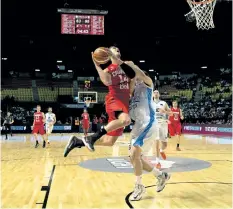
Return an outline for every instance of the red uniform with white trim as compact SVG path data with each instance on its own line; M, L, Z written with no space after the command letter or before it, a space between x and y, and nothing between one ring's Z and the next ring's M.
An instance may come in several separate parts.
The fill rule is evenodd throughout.
M108 72L111 76L111 81L112 81L111 85L108 86L109 92L105 97L106 111L109 117L108 122L110 122L117 119L116 117L116 113L117 111L121 111L128 114L129 112L129 108L130 88L130 79L129 79L121 68L121 67L116 64L110 64L108 68ZM121 136L123 132L124 128L121 128L114 131L107 133L107 135L114 136Z
M44 135L45 133L44 126L43 117L43 113L41 112L35 112L34 115L34 125L32 133L35 134L36 132L36 135L39 131L39 134Z
M180 113L180 109L178 108L173 108L172 106L171 110L173 113L173 115L171 116L169 116L169 122L168 126L169 132L171 136L180 135L181 135L181 124L180 117L181 119Z
M89 114L87 113L83 113L82 116L83 119L82 120L83 129L89 129Z

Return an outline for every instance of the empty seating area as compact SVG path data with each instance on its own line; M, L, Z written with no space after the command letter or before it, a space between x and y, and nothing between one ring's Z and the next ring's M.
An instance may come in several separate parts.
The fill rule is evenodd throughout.
M159 87L160 94L162 99L171 99L173 97L184 97L188 99L186 100L191 100L193 96L193 91L189 89L185 90L180 90L176 89L176 87L172 85L163 85L160 89Z
M232 85L226 84L227 85L222 85L220 84L222 83L218 82L213 86L212 87L202 86L201 92L202 90L202 98L206 96L211 96L211 98L217 100L215 99L225 98L223 99L230 98L232 95Z
M52 89L53 88L45 87L38 87L37 90L38 88L39 101L44 102L56 102L57 100L58 92L58 88L56 88L56 87Z
M3 99L7 96L12 97L14 97L16 101L33 101L33 96L32 89L30 88L17 88L11 89L13 88L8 88L6 89L2 88L1 91L1 99Z

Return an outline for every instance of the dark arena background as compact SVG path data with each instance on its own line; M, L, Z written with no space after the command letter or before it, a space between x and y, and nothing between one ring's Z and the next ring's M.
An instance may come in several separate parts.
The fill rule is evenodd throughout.
M71 0L43 1L28 1L2 0L1 23L1 139L1 208L157 208L232 208L232 0L188 0L199 3L192 10L186 1L153 1L149 2L111 1L77 1ZM98 131L109 122L105 107L105 97L109 90L101 81L90 54L99 47L119 47L122 61L132 61L149 74L153 81L155 89L159 90L160 100L164 100L171 108L173 99L177 101L184 117L181 121L182 131L180 138L167 134L168 144L165 151L167 158L160 156L161 170L173 174L162 193L156 193L156 178L147 172L141 179L147 191L140 201L131 201L135 183L134 171L129 159L130 134L135 121L124 127L124 133L116 141L105 146L95 144L95 152L90 152L84 147L74 150L64 159L63 152L71 136L84 137L82 112L86 109L89 115L89 125L88 136ZM47 113L50 106L57 118L51 134L45 135L50 143L43 143L42 135L38 135L39 146L32 132L37 105L41 105L41 112ZM216 1L213 16L214 27L207 30L197 28L198 18ZM157 168L156 147L153 145L146 159ZM105 69L111 62L100 66ZM207 24L210 20L204 18Z

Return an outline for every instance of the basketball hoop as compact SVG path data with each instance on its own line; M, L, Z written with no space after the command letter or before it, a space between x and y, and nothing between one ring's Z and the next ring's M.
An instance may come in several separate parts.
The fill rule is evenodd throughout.
M193 21L195 16L196 22L197 29L208 30L215 27L213 20L213 14L216 2L216 0L205 0L201 1L193 0L187 0L188 3L191 9L191 11L185 15L187 19L187 21Z

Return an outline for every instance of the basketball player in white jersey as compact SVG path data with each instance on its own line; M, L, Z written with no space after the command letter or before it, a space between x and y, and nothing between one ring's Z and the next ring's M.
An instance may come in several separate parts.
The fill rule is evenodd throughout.
M131 134L130 151L130 159L132 164L134 168L134 172L136 176L136 180L135 187L134 191L130 197L130 200L140 200L145 192L145 188L141 181L143 171L152 172L158 180L157 187L157 193L163 190L165 186L166 181L170 179L170 175L164 172L162 172L149 163L144 157L149 151L154 143L154 135L157 127L156 124L155 109L155 105L153 101L153 83L151 79L146 72L141 71L136 65L134 68L137 76L136 78L135 85L131 85L131 95L134 94L131 98L130 107L130 114L131 118L135 121Z
M168 105L165 101L160 100L160 95L158 90L155 90L154 93L154 101L156 108L157 129L156 132L156 166L159 170L161 167L160 161L159 158L159 154L165 161L166 159L166 155L164 151L166 149L168 140L168 120L167 116L172 113ZM160 140L162 144L162 148L160 150L159 142Z
M46 130L47 143L50 144L48 137L49 137L49 136L52 132L54 125L56 122L56 116L53 112L52 114L52 107L50 107L49 106L48 111L45 115L46 123L45 122Z

